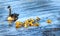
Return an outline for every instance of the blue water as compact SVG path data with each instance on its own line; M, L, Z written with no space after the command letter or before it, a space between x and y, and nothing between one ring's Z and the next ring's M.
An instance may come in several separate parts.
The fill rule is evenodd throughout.
M53 31L49 28L59 28L60 29L60 0L0 0L0 36L60 36L59 32L60 34L60 30L57 31ZM10 5L12 9L12 13L16 13L20 14L19 17L20 18L16 21L22 21L22 22L29 18L34 18L35 20L36 16L37 16L41 18L40 23L39 21L40 25L39 27L34 27L22 28L16 29L15 27L15 23L11 23L14 25L10 27L8 25L8 21L7 23L6 19L8 15L8 11L7 6ZM52 20L52 23L50 24L46 23L46 19L47 20L50 19ZM45 31L51 31L49 32L43 32Z

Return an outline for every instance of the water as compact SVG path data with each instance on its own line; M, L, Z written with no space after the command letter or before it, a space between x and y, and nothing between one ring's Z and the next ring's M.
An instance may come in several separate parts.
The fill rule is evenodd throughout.
M58 21L58 19L60 16L60 0L0 0L0 36L59 36L60 34L59 35L60 31L59 30L57 31L53 31L49 28L59 28L60 30L60 18ZM34 27L24 28L20 28L16 30L17 29L13 26L16 24L12 23L14 25L10 27L8 25L8 21L7 23L6 19L8 15L8 11L7 6L10 5L11 5L12 11L12 13L16 12L14 13L19 13L20 15L19 14L19 19L16 21L22 21L22 22L29 18L34 18L35 20L36 16L37 16L41 18L40 22L40 26L38 27ZM52 20L52 22L49 26L48 22L47 24L46 21L47 20L50 19ZM49 30L50 30L50 31L49 32ZM46 31L48 32L45 32Z

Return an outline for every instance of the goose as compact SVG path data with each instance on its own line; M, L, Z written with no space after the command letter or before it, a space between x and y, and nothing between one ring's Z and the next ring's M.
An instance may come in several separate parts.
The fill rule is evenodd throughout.
M15 22L18 18L19 14L13 13L12 15L11 10L11 6L6 7L9 9L9 14L7 19L9 23Z

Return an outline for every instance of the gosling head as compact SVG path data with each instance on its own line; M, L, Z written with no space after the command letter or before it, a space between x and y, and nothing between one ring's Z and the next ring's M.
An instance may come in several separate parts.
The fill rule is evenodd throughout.
M41 19L38 17L36 17L36 20L39 21Z

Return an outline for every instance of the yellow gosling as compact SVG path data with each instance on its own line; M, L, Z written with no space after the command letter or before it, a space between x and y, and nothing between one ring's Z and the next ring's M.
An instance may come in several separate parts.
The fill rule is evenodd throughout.
M33 21L29 22L29 26L33 26L33 22L31 22Z
M27 28L29 23L27 19L24 23L24 27Z
M33 24L34 20L35 19L30 18L29 21L31 21Z
M39 26L39 23L35 23L34 26Z
M38 17L36 17L36 20L39 21L41 19Z
M25 22L25 24L28 24L29 23L27 19Z
M35 19L30 18L29 21L29 26L33 26L34 20Z
M16 28L18 28L22 27L22 22L17 21L15 24L16 24Z
M27 28L29 26L26 24L24 24L24 27Z
M51 24L49 23L53 22L49 19L47 21L47 23Z

